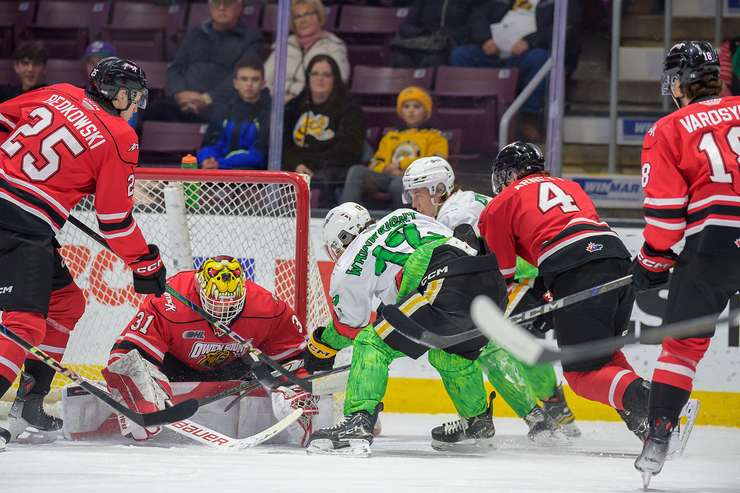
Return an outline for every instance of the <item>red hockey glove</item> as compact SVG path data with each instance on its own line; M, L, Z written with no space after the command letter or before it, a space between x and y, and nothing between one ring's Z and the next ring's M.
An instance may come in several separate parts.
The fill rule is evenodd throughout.
M667 283L669 279L669 271L675 263L677 258L676 254L670 250L664 251L658 251L654 250L646 243L645 243L634 260L631 268L632 280L635 289L640 291L655 288Z
M133 281L134 291L141 294L154 294L158 297L162 295L165 291L166 279L166 269L160 257L158 246L149 243L149 253L141 257L131 264L133 275Z

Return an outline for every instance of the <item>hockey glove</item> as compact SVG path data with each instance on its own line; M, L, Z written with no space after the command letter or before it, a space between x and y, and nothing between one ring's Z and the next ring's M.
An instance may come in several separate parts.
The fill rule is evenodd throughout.
M642 291L658 287L667 283L669 279L669 271L676 261L677 257L671 250L663 251L659 251L653 250L646 242L635 258L631 267L632 281L634 286L638 291Z
M274 417L279 421L297 409L303 409L303 415L294 423L285 430L299 445L305 446L308 439L312 432L312 418L319 413L318 403L319 397L313 395L297 386L279 387L271 393L271 398Z
M149 243L149 253L141 257L131 264L133 275L133 285L135 293L144 294L153 294L159 297L165 292L166 280L166 269L160 257L158 246Z
M171 403L172 390L168 378L153 364L142 357L138 350L132 350L113 362L101 372L114 398L136 411L142 413L154 412L164 409ZM119 425L124 436L129 436L137 440L146 440L155 436L161 431L161 427L157 426L144 428L119 416Z
M328 371L333 368L337 350L333 348L321 340L321 336L326 329L325 327L317 327L311 335L307 344L304 354L304 367L308 372L312 374L318 371Z

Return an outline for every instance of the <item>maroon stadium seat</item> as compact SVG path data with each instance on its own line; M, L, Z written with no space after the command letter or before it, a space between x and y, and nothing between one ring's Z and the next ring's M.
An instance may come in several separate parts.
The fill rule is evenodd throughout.
M434 68L416 69L381 67L359 65L354 67L351 86L351 93L359 98L365 105L372 104L390 106L395 106L396 97L401 90L414 84L430 91L434 77Z
M387 63L390 57L389 42L398 31L400 25L408 14L408 8L367 7L363 6L344 6L341 11L337 32L348 45L348 56L352 65L360 63L364 65L374 65L381 66Z
M198 123L178 123L146 121L142 124L141 147L142 152L179 153L196 152L201 146L207 125Z
M117 48L119 55L136 60L151 60L160 61L165 59L166 55L174 52L177 33L181 31L184 25L186 9L184 4L158 5L148 3L130 2L119 1L114 4L110 24L102 29L102 38L112 43Z
M89 40L97 38L102 27L108 23L110 12L110 3L101 1L91 2L69 1L40 1L35 22L27 27L25 31L27 37L41 41L45 44L51 56L57 58L71 58L80 59Z
M437 104L434 120L445 127L461 128L463 136L463 153L489 152L497 148L498 124L501 116L515 98L518 73L516 69L471 68L442 66L437 68L433 93Z
M145 72L147 79L147 83L150 94L153 92L164 92L166 87L166 75L168 64L167 62L155 61L139 61L138 64Z
M0 2L0 57L10 57L14 48L14 38L20 35L33 20L36 9L36 0L31 1L6 1Z
M18 79L13 67L13 59L0 59L0 85L15 85L19 83Z
M53 59L49 59L47 63L47 81L49 84L62 83L68 83L82 87L86 85L88 76L87 76L84 63L80 60Z

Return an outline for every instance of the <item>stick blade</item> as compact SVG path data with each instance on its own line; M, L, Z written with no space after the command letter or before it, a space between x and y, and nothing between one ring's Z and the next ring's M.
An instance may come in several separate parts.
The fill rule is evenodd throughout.
M523 329L511 323L493 301L488 296L478 295L471 304L471 316L476 325L485 336L501 345L505 349L524 362L531 365L540 362L544 349L537 339Z
M188 399L173 406L160 411L144 414L142 416L143 426L145 427L172 423L184 420L191 417L199 409L199 404L197 400L193 399Z

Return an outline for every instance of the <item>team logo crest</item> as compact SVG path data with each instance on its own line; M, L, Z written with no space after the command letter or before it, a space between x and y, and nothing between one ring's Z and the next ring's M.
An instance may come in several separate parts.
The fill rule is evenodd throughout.
M202 358L198 362L198 364L206 367L213 368L220 365L229 359L232 354L229 350L221 350L219 351L213 351L207 354Z
M594 253L602 250L604 246L601 244L595 243L590 241L586 247L586 251L589 253Z

